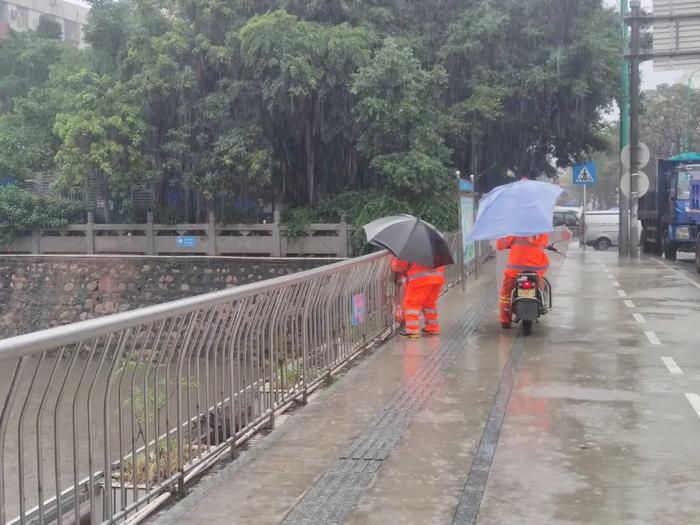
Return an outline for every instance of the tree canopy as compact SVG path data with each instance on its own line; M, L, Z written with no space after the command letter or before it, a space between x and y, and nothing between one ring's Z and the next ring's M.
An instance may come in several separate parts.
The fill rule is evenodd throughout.
M551 160L563 167L605 145L601 114L614 100L621 48L616 14L595 0L280 0L94 0L85 34L90 48L78 51L57 40L56 28L45 22L37 33L13 33L0 43L0 177L28 178L33 171L54 172L59 190L76 191L94 185L125 210L136 190L150 194L150 207L160 215L175 214L179 220L202 220L210 209L231 220L263 201L277 208L304 208L307 216L320 220L343 215L354 221L393 211L415 212L445 228L451 226L455 170L478 176L480 191L502 182L508 169L534 174L552 173Z
M686 151L688 146L700 149L700 93L696 90L689 90L686 84L664 85L658 86L655 90L644 92L642 99L642 109L640 117L640 138L648 146L653 157L658 158L667 158Z

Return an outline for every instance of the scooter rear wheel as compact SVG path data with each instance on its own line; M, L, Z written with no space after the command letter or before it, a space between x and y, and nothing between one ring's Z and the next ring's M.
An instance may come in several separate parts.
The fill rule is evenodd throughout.
M527 336L531 335L532 329L532 321L530 320L525 320L523 321L522 322L523 329L523 333L526 337Z

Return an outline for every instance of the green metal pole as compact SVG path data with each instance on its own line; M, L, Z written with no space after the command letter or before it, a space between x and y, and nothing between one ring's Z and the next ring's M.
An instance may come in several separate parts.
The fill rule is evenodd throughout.
M629 144L629 68L626 60L622 58L621 68L620 119L620 151ZM622 25L623 44L626 48L629 42L628 27L624 22L624 18L628 13L628 0L620 0L620 5Z
M620 153L629 143L629 70L627 62L623 57L621 61L621 80L619 104L620 108L619 145ZM620 255L626 254L629 217L629 205L627 199L620 189L618 191L619 213L620 213L618 246ZM623 48L626 49L629 41L628 32L628 27L623 18L628 14L628 0L620 0L620 16L623 41ZM619 171L619 180L621 180L624 174L624 168L620 160Z

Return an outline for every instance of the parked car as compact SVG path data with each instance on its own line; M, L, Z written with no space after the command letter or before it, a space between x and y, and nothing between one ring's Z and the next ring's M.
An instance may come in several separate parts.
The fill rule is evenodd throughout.
M580 222L578 216L574 210L561 211L555 210L554 214L554 218L553 222L555 227L560 226L565 226L572 230L578 229Z

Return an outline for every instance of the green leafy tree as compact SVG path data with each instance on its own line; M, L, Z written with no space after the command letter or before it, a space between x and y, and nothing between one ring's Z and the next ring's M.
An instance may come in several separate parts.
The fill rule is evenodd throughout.
M273 132L275 148L281 160L281 172L285 179L296 176L293 186L285 193L293 203L315 205L318 193L319 158L323 152L323 141L333 140L334 126L323 117L334 112L333 100L339 90L346 89L355 68L370 58L368 36L364 30L343 25L331 28L300 20L283 10L252 18L240 31L240 46L244 64L260 87L263 118L269 122L267 129Z
M12 112L13 106L13 99L24 96L33 88L42 85L48 81L51 69L54 65L63 63L67 60L75 60L78 51L53 38L45 38L34 32L11 32L7 38L0 40L0 114Z
M4 114L0 109L0 177L10 176L19 179L28 178L33 172L51 172L54 166L54 157L61 141L52 133L56 115L74 95L65 82L66 78L75 72L84 62L84 55L77 50L65 46L61 43L37 39L30 33L19 35L14 33L7 41L0 41L0 49L7 44L13 50L12 40L16 38L15 45L22 41L27 53L16 53L14 57L0 53L0 68L15 72L4 77L0 74L0 108L3 107L2 97L7 96L5 106L8 111ZM33 63L32 67L22 61Z
M552 160L563 166L607 147L602 112L615 99L621 49L617 15L598 0L436 0L430 3L393 0L94 0L85 33L89 49L69 49L45 23L39 33L12 34L0 46L0 171L24 178L36 171L56 171L64 188L84 187L88 181L103 180L110 196L127 200L130 189L150 187L153 208L172 220L201 221L211 209L227 219L241 215L234 202L261 200L277 208L304 207L295 216L326 220L343 216L357 222L391 210L417 213L446 229L454 226L453 169L477 175L481 192L503 181L506 170L553 173Z
M135 104L125 86L119 83L114 84L111 79L84 70L69 79L75 91L75 103L57 115L54 131L62 143L56 155L56 163L59 175L59 185L66 188L83 188L92 173L106 180L111 191L118 195L123 195L133 188L143 185L149 178L149 166L143 155L144 136L146 128L139 106Z
M45 15L41 15L39 21L36 31L37 36L41 38L55 40L61 40L62 36L62 27L59 23Z
M450 27L446 45L441 49L450 79L449 100L462 118L462 127L453 139L456 153L456 163L462 170L474 173L503 173L515 168L529 172L554 174L549 162L554 158L561 167L569 165L580 156L603 146L601 111L608 107L616 93L618 69L616 63L622 51L615 15L598 0L518 0L514 2L499 1L476 4L466 9ZM502 178L488 176L486 186L498 183Z
M687 86L683 84L657 86L655 90L648 91L643 94L643 105L640 117L640 133L642 141L647 144L654 158L663 158L673 156L685 151L690 137L691 147L700 148L700 93L695 90L690 90L690 99Z
M60 228L77 219L81 211L81 207L76 203L51 195L46 196L38 195L13 185L0 187L0 241L4 243L8 242L18 234L38 228Z
M439 99L440 88L446 83L446 73L439 67L429 70L424 69L408 46L400 44L396 39L388 38L381 49L377 51L371 64L361 69L355 77L353 91L359 99L355 111L357 123L361 130L357 147L371 159L371 167L378 172L375 188L388 183L399 196L409 196L417 193L444 192L452 180L448 166L450 159L450 150L445 146L444 139L447 118L442 111Z

